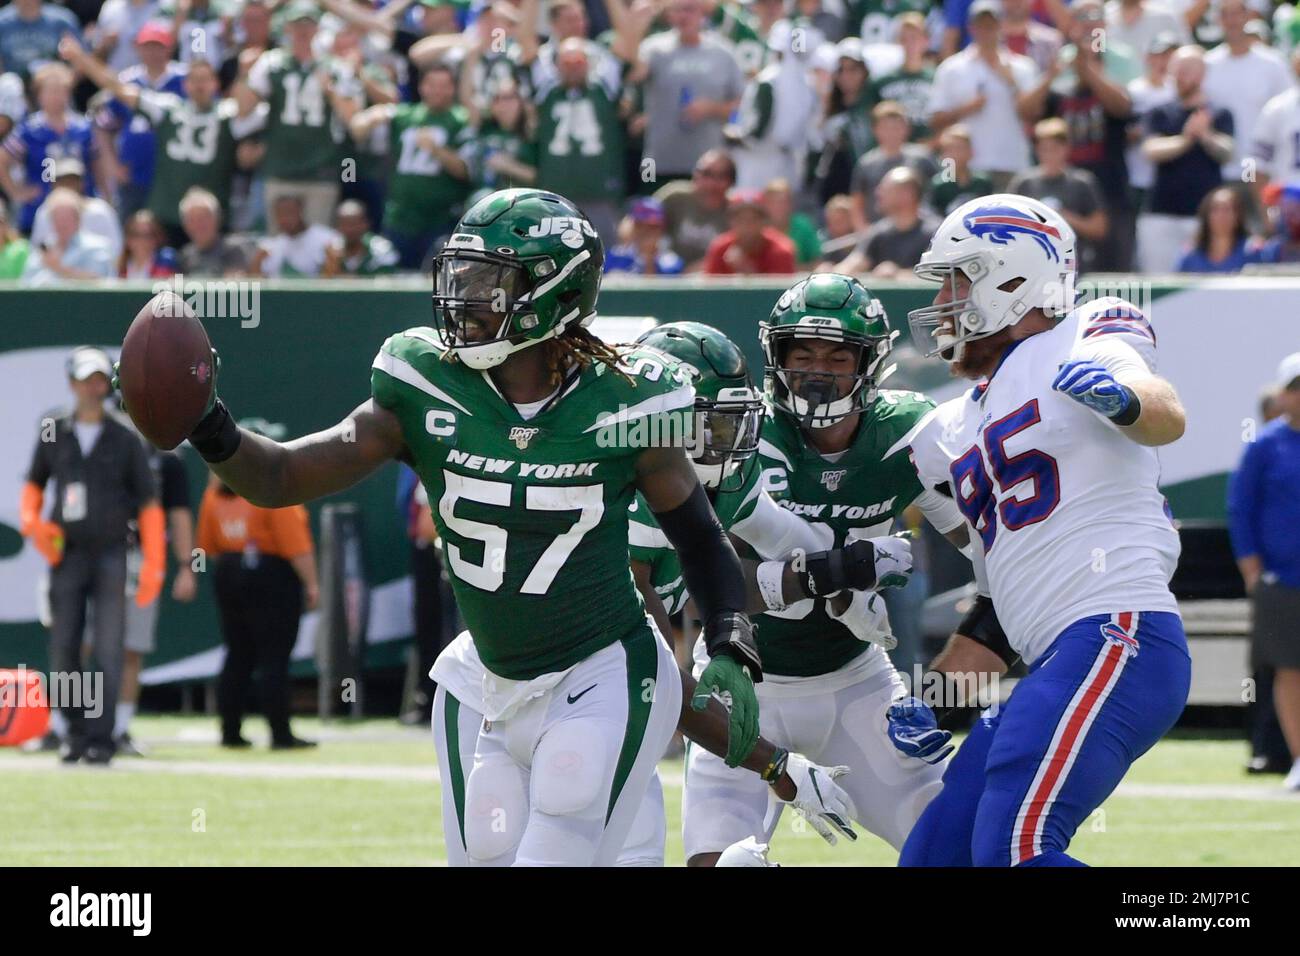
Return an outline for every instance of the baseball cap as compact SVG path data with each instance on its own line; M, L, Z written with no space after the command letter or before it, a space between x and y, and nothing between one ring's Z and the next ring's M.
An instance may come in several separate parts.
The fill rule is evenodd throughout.
M72 350L67 359L66 366L69 378L82 382L98 372L111 380L113 372L112 362L107 354L100 348L89 346L82 346Z
M1178 48L1181 44L1177 36L1170 32L1164 31L1153 36L1146 46L1146 53L1152 55L1161 54Z
M54 161L52 172L54 180L69 176L77 176L85 179L85 168L83 163L74 157L62 157Z
M1278 366L1275 382L1278 388L1285 389L1300 377L1300 352L1294 352L1284 358Z
M861 39L857 37L845 37L834 46L838 59L851 59L862 63L866 62Z
M664 224L665 220L664 208L660 201L652 197L643 197L633 201L629 208L629 216L633 222L660 225Z
M990 14L1001 20L1002 12L1001 4L995 0L976 0L970 7L967 13L967 21L971 22L977 17L983 14Z
M174 39L171 31L165 24L150 21L144 24L136 34L135 43L140 44L155 42L171 48L174 44Z

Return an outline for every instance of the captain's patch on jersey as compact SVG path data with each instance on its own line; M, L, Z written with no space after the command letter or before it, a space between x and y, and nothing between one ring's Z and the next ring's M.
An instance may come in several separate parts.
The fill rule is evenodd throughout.
M441 440L454 438L456 431L457 425L455 412L448 409L432 408L425 413L425 430L429 435Z

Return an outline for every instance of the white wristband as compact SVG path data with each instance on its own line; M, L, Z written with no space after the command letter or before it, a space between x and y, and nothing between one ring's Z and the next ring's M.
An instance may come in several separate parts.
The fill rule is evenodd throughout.
M783 577L786 564L782 561L770 560L759 564L756 573L756 579L760 594L766 607L773 611L781 611L786 609L787 605L784 599L783 590Z

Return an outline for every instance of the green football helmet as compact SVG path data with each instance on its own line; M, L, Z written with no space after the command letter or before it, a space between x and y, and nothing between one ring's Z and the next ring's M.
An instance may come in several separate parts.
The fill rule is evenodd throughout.
M854 277L831 273L812 275L783 292L769 317L760 323L760 340L765 358L765 387L770 400L776 408L797 418L804 428L825 428L872 404L879 385L894 367L879 371L899 333L890 329L883 304ZM810 373L788 368L785 361L792 342L803 339L818 339L848 344L858 349L858 362L847 392L839 380L846 376L827 373Z
M746 359L741 349L719 330L699 322L675 322L654 327L640 337L637 343L666 353L678 362L690 375L695 392L696 427L691 451L693 464L702 484L709 488L725 490L739 470L741 463L756 454L764 407L762 398L749 376Z
M603 271L604 254L601 241L591 222L574 204L555 193L534 189L505 189L482 198L465 213L433 265L434 286L433 303L434 324L450 351L470 368L485 369L501 364L510 354L558 336L575 324L587 324L593 319Z

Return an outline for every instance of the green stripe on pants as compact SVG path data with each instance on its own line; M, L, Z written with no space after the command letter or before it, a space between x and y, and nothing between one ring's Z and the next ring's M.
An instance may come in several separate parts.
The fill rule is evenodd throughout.
M631 772L643 743L653 703L656 687L658 664L654 636L647 630L640 630L621 642L626 656L628 688L628 712L625 733L613 781L605 820L607 824L628 777Z
M459 700L449 693L444 693L445 698L444 719L444 733L446 739L449 765L447 769L456 810L457 824L462 846L465 847L465 781L460 752L459 716L460 704Z

